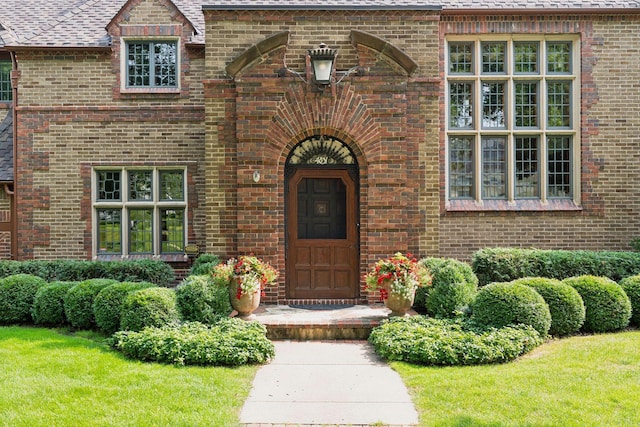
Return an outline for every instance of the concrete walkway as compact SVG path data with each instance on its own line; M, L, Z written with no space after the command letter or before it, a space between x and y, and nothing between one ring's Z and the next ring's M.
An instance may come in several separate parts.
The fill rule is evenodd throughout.
M394 371L376 355L371 345L364 341L349 342L331 341L275 341L276 356L271 363L260 368L254 380L253 387L242 409L240 418L241 422L252 427L272 424L303 426L319 425L378 426L410 426L418 424L418 416L407 391L398 374Z

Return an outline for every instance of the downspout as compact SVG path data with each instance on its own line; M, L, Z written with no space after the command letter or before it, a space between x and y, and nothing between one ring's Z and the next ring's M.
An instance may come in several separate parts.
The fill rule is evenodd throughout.
M5 190L11 197L11 222L12 226L11 249L11 259L18 260L18 235L17 198L16 194L18 185L17 166L18 149L17 151L18 123L17 107L18 105L18 83L19 77L18 64L15 51L10 51L12 66L11 78L12 90L12 103L13 125L13 191L9 192L6 185Z

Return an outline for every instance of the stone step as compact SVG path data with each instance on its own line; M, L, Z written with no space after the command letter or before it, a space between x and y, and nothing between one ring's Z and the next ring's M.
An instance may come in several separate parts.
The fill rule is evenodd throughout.
M388 318L390 310L381 305L356 305L339 308L322 309L327 306L316 306L310 305L305 307L284 305L272 305L262 304L254 313L253 319L258 321L266 326L268 338L274 340L301 340L305 341L318 340L366 340L373 328L379 325L382 320Z

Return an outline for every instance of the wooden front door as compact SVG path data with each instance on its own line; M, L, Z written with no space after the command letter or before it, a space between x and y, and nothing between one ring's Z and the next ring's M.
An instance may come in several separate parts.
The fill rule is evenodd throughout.
M354 298L358 297L359 279L359 253L358 244L356 183L346 170L321 168L309 169L299 168L290 176L288 183L287 218L287 236L288 240L286 265L288 297L298 299L333 299Z

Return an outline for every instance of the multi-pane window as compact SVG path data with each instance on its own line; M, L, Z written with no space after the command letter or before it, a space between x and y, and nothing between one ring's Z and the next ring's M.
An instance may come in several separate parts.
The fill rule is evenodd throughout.
M177 87L177 43L174 41L131 41L126 43L127 86L131 88L173 88Z
M120 168L116 169L95 169L94 175L95 194L93 203L96 215L96 254L120 254L125 255L148 254L167 254L184 252L186 237L186 204L185 169L164 169L158 168L136 169Z
M514 201L520 199L569 199L578 200L577 180L574 176L579 169L578 125L575 111L579 106L579 75L578 38L542 37L534 40L529 36L520 40L514 37L466 40L460 35L447 40L447 170L448 199L493 200Z
M0 59L0 102L12 101L12 90L10 77L12 65L10 60L4 60Z

